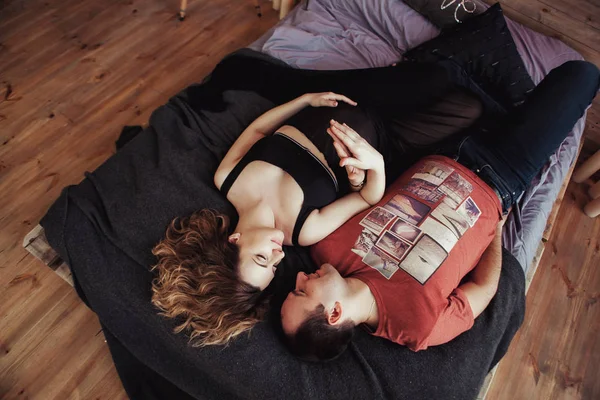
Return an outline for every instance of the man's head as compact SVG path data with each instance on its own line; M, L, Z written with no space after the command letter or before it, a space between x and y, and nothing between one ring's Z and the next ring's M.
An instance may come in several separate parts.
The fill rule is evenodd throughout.
M300 271L297 276L295 290L290 293L283 304L281 311L282 326L287 339L290 350L299 357L307 360L322 361L334 359L344 351L352 338L355 324L350 317L350 313L345 311L344 307L347 303L348 297L348 288L345 280L331 264L325 264L315 273L308 275Z

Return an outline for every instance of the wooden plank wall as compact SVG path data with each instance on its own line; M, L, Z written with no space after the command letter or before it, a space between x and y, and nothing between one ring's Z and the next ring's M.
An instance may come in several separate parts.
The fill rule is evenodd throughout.
M33 228L64 186L79 182L84 171L96 168L114 152L114 143L122 126L146 123L152 110L190 83L200 80L225 54L256 39L277 21L277 14L263 5L263 19L256 18L252 0L189 1L188 18L184 23L177 21L178 0L3 0L0 9L0 398L62 399L71 398L117 399L126 397L106 347L96 317L79 300L70 286L21 248L21 239ZM592 269L598 265L600 221L582 218L580 207L585 195L583 185L570 185L558 218L561 229L555 229L550 239L551 251L546 251L531 288L525 325L513 344L488 399L600 398L597 375L600 367L598 333L598 274ZM508 15L532 28L560 38L578 50L599 65L598 0L502 0ZM588 113L587 133L593 150L600 147L600 101Z

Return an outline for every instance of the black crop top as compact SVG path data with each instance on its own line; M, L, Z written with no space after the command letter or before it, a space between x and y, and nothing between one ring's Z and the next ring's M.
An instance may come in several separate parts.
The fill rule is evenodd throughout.
M297 246L300 231L307 217L313 210L321 208L335 201L338 196L338 185L334 175L330 171L312 152L293 139L279 132L277 132L256 142L232 170L223 183L220 190L226 196L235 181L245 167L253 161L263 161L278 167L288 173L298 183L304 194L304 200L293 229L292 243Z

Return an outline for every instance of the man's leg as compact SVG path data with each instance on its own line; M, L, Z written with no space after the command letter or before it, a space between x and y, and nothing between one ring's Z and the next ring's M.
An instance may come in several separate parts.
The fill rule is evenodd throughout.
M503 199L503 207L506 211L520 196L551 155L559 146L594 98L600 85L600 72L593 64L581 61L570 61L552 70L530 95L526 102L510 113L505 120L488 131L466 139L459 149L458 161L475 170L489 184L497 190Z

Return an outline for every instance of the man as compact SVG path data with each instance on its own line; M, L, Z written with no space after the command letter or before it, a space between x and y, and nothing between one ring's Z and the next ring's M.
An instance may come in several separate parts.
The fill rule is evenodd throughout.
M464 139L453 155L455 159L442 156L430 156L420 161L391 185L381 201L368 210L356 216L311 249L311 253L316 263L323 266L313 274L298 273L295 291L288 295L281 309L282 325L292 351L303 359L332 360L344 351L352 337L354 327L361 324L373 335L386 338L416 351L448 342L472 326L475 318L487 307L496 292L501 270L501 243L502 217L518 199L594 98L600 85L599 71L594 65L584 62L568 62L552 71L531 94L527 101L496 126ZM331 129L340 154L351 153L362 139L352 128L333 123ZM350 166L355 160L348 156L341 162Z

